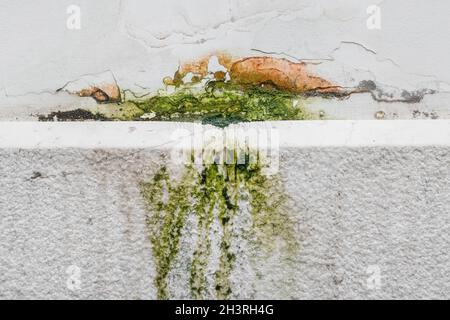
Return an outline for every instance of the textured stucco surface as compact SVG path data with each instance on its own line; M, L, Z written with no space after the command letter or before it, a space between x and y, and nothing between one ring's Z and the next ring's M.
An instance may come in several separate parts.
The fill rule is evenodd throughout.
M448 147L322 148L288 148L281 151L281 174L286 189L294 204L289 214L294 217L296 232L300 245L299 251L288 259L277 259L276 255L255 267L246 262L258 252L241 250L232 277L233 298L435 298L446 299L450 297L450 217L449 213L450 203L450 151ZM115 150L86 150L70 149L32 150L4 149L0 151L1 203L0 236L0 298L155 298L156 292L153 285L154 265L145 225L145 208L139 193L138 182L149 178L164 161L161 156L167 153L165 149ZM185 265L180 261L174 269L172 297L187 298L188 288ZM78 266L81 271L79 290L69 290L66 283L70 275L66 273L69 266ZM368 267L375 265L380 268L381 286L378 290L367 287ZM189 228L184 237L189 239Z

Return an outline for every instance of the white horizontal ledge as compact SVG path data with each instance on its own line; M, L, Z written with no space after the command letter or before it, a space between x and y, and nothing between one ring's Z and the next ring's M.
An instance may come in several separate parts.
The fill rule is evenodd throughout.
M346 147L379 146L450 146L450 120L335 120L333 121L287 121L243 123L229 126L225 130L243 129L245 133L250 130L275 130L279 137L280 147ZM190 123L160 122L0 122L0 148L44 149L61 148L168 148L177 142L173 135L178 129L193 134L195 130L218 130L214 127Z

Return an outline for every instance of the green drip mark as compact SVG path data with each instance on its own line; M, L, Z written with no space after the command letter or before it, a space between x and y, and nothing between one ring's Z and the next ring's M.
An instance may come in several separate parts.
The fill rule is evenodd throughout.
M186 167L185 175L177 185L173 186L170 178L164 166L154 177L152 182L143 184L142 187L142 193L150 209L154 214L147 216L147 225L149 228L150 239L153 249L153 253L156 265L156 274L155 282L158 292L158 299L168 299L167 277L174 259L178 253L179 249L179 243L182 230L185 224L188 212L191 206L191 200L190 195L194 186L192 182L193 167ZM165 201L166 192L169 195Z
M211 230L211 225L213 221L215 205L218 200L217 193L217 184L216 173L215 171L209 172L206 167L201 174L199 187L197 190L195 198L197 199L197 203L195 212L198 217L198 230L199 236L197 240L197 245L191 267L190 282L191 292L194 299L202 299L206 288L206 276L205 274L208 260L211 250L211 240L209 235ZM206 183L209 178L210 183Z
M236 165L224 165L224 175L220 176L220 198L218 214L218 218L222 228L222 236L220 244L220 253L219 268L215 274L215 287L217 299L228 299L232 292L229 277L232 271L235 259L234 255L231 251L231 245L232 235L230 226L233 218L236 214L238 209L238 186L237 179L239 178L235 171Z
M168 275L179 252L180 238L189 214L197 216L197 240L190 266L190 291L193 299L205 299L208 287L207 270L212 248L211 239L212 224L217 221L221 228L220 253L218 267L214 275L215 296L219 299L231 298L232 290L230 279L236 260L236 254L232 248L232 242L236 235L233 226L235 218L244 208L240 208L240 204L244 203L249 206L252 219L252 226L250 232L256 246L269 254L275 243L283 242L286 254L292 253L297 246L292 222L285 207L288 202L283 190L279 176L265 176L262 172L262 167L259 162L255 164L244 164L204 165L199 173L192 164L185 166L182 178L178 181L171 180L164 166L154 176L151 181L141 184L142 194L148 207L147 222L157 274L155 280L159 299L168 299L170 295L167 280Z
M254 235L257 239L257 244L261 247L266 249L269 253L273 250L276 243L274 239L279 238L287 252L295 252L298 248L298 244L295 237L295 233L293 227L292 217L288 215L291 209L289 206L289 199L284 192L282 182L279 177L269 177L261 174L261 167L253 167L243 172L243 179L246 189L250 195L249 199L252 217Z

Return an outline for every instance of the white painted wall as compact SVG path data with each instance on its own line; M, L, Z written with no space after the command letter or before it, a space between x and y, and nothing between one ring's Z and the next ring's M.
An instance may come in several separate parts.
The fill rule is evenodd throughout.
M62 94L55 98L53 92L68 82L93 74L99 74L108 71L114 75L120 87L138 92L150 92L160 88L162 78L173 73L180 62L218 50L225 50L237 55L262 55L259 50L275 56L312 62L310 68L323 76L343 86L356 86L362 80L373 80L387 92L402 100L402 90L414 91L424 89L438 90L442 94L418 105L428 112L436 111L442 117L448 117L448 96L450 77L448 30L450 26L446 13L450 8L447 0L418 1L370 1L352 0L330 1L275 1L263 0L240 1L196 0L192 1L86 0L69 0L18 1L2 0L0 4L0 73L1 77L0 110L3 119L24 118L40 107L63 106L87 102L78 100L74 101ZM343 114L333 110L334 118L373 118L373 110L381 109L389 111L389 104L377 104L366 112L358 110L361 102L351 99L346 103L352 105ZM68 5L78 5L81 10L81 30L69 30L65 25L70 15L66 12ZM379 6L381 15L381 29L367 29L367 21L371 16L366 9L374 4ZM407 119L411 114L411 110L401 111L399 116ZM373 104L369 95L363 98L364 103ZM321 100L314 105L323 105Z

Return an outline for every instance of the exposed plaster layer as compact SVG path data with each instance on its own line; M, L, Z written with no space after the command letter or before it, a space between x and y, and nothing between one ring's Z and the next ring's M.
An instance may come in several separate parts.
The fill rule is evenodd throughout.
M64 91L72 94L76 94L81 97L93 97L98 103L119 102L121 101L121 93L114 76L111 71L106 71L99 74L90 75L86 75L74 81L70 81L60 88L55 91L57 92Z

